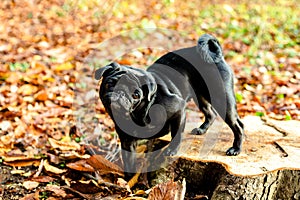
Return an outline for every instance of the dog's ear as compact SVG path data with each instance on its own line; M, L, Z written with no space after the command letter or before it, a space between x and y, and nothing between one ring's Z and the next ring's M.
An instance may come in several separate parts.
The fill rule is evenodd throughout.
M204 61L210 64L217 63L219 63L222 59L223 55L222 54L222 49L220 44L218 40L213 36L208 34L205 34L201 36L198 41L197 48L198 52Z
M95 71L95 78L96 80L100 80L102 76L106 76L104 75L112 72L117 71L121 69L121 67L118 63L114 62L112 63L111 63L108 65L100 68Z

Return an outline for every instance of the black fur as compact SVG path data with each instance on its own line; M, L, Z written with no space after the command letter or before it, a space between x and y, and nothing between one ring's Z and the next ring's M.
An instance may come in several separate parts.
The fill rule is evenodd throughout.
M205 116L205 121L201 126L193 129L192 134L204 134L215 119L218 114L222 117L232 130L234 134L234 139L233 146L228 149L226 153L228 156L238 155L242 149L243 129L243 125L237 113L235 97L233 87L233 73L225 61L222 54L222 50L217 39L210 35L206 34L199 38L197 46L183 49L168 53L160 58L145 71L127 66L122 66L116 63L112 63L96 71L96 79L103 78L100 88L100 97L107 111L114 121L117 132L121 141L122 150L122 155L124 162L125 171L133 173L136 169L136 159L132 152L134 151L138 141L143 138L150 139L161 137L171 131L172 140L162 155L170 155L175 154L178 148L185 125L185 108L186 102L193 98L197 105L203 112Z

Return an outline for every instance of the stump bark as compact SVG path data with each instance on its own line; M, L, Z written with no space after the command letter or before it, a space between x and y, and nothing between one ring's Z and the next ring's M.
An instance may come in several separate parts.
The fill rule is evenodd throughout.
M218 199L222 200L241 199L247 199L251 200L258 199L274 200L283 199L292 199L296 200L300 199L300 122L291 120L289 121L279 121L268 119L263 120L259 117L249 116L243 119L245 126L245 132L246 136L244 140L243 150L241 154L234 157L225 156L226 149L232 145L233 137L233 133L222 120L218 119L208 131L205 135L199 136L190 135L189 132L195 127L199 126L199 123L188 121L183 141L177 156L171 158L172 161L168 168L158 172L154 181L168 179L171 177L179 180L185 178L187 185L187 197L192 197L198 199Z

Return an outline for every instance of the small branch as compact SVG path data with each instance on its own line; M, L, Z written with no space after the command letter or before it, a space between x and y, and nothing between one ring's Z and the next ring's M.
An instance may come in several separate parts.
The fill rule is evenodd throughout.
M267 117L263 117L261 118L263 122L264 121L266 125L271 127L278 131L278 132L282 133L284 137L289 135L289 133L285 130L278 126L274 123Z
M279 144L275 141L274 140L273 144L276 148L277 149L282 153L282 157L288 157L288 154L281 145L280 147L280 144Z

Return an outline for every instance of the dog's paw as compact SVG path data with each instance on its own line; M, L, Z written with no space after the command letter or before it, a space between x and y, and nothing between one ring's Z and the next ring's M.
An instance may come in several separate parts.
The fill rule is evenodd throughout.
M191 132L191 134L196 135L202 135L206 133L206 130L199 128L194 128Z
M229 156L235 156L239 154L240 154L241 150L240 148L232 147L231 147L226 151L226 155Z

